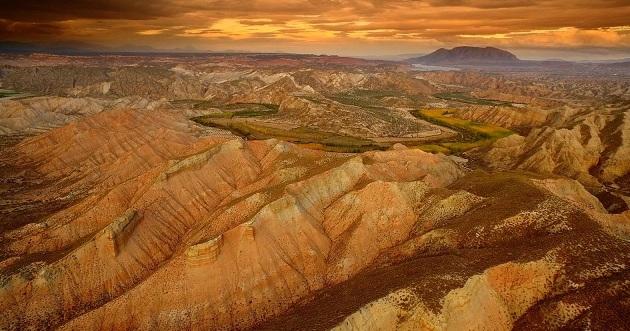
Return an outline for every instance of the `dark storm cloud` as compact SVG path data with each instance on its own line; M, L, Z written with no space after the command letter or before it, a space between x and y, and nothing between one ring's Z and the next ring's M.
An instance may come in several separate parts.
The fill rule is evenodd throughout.
M19 0L15 1L3 1L0 18L16 21L45 22L75 19L132 19L137 20L168 16L191 9L187 6L167 0L56 0Z
M51 23L34 23L16 22L0 19L0 39L10 39L16 36L20 36L23 38L34 39L45 38L51 36L60 34L63 30L59 25Z

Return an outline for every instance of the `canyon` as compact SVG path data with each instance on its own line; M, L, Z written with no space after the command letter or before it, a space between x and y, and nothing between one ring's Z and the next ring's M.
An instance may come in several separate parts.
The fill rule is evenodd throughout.
M172 55L0 55L0 89L13 91L0 99L0 329L15 330L280 330L433 330L630 329L630 77L517 70L416 71L410 63L312 55L237 53Z

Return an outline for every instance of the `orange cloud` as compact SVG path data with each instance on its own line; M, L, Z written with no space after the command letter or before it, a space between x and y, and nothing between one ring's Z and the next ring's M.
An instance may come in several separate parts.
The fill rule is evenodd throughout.
M386 53L413 51L427 51L435 47L463 44L495 45L511 48L603 47L630 50L628 24L630 13L630 2L621 0L505 0L501 1L485 0L264 0L239 1L231 0L103 0L51 1L23 0L5 6L0 27L0 39L22 41L49 39L87 42L113 46L125 44L147 45L159 48L191 46L201 49L231 48L274 51L299 49L303 52L361 53L363 49Z

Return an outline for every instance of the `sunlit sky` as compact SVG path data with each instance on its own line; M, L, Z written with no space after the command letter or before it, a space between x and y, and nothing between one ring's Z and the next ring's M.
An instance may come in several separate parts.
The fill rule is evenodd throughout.
M382 56L429 53L437 48L463 45L500 47L512 51L522 58L604 59L630 57L630 0L502 0L422 0L290 0L282 1L260 0L245 1L219 0L46 0L18 0L4 3L0 12L0 40L45 44L81 45L105 49L130 50L146 47L162 50L285 52L347 55L356 56Z

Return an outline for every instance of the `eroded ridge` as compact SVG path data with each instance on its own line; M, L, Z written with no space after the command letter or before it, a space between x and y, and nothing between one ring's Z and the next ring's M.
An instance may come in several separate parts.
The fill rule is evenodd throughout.
M2 241L10 255L43 254L66 250L65 255L34 265L28 278L20 273L10 275L4 282L2 301L8 327L67 324L71 329L111 323L111 327L133 327L146 328L155 323L153 311L179 309L169 304L185 301L192 318L165 320L163 326L175 328L195 322L198 327L245 327L286 309L289 304L324 286L346 280L371 263L381 250L404 240L415 218L413 211L421 202L424 191L447 185L464 173L457 165L445 157L407 149L367 153L355 156L302 149L290 144L274 140L245 142L237 138L230 140L200 135L196 143L178 158L172 158L173 150L157 153L161 141L149 135L145 144L117 146L119 140L113 136L86 156L57 147L65 142L62 138L71 127L65 127L15 146L18 154L36 145L50 153L31 153L29 162L37 163L37 157L51 160L36 170L53 178L62 170L56 163L80 169L100 169L97 175L78 176L71 184L66 179L50 183L60 194L64 189L81 187L95 193L54 214L40 223L28 224L7 233ZM396 218L401 220L401 232L371 242L358 233L344 249L338 233L350 234L347 229L372 232L372 224L384 227ZM352 216L344 225L335 225L338 214L364 200L368 201L373 194L383 194L379 213ZM137 300L142 301L133 320L112 320L105 316ZM88 135L99 137L102 131L112 132L111 127L91 126L93 118L75 123ZM121 112L115 115L133 122L129 126L151 128L144 117ZM129 163L107 156L111 152L129 153ZM170 125L175 124L174 135L183 135L188 129L170 118ZM144 299L149 292L151 297L174 297L148 302ZM151 167L141 162L144 155L154 159ZM385 203L395 204L383 214ZM347 264L339 270L339 262Z

